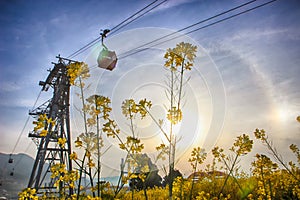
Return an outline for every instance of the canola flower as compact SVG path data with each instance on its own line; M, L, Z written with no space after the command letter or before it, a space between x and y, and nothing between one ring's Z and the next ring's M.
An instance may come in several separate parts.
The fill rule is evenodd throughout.
M38 196L36 196L36 190L32 188L27 188L25 189L21 192L18 194L19 198L19 200L25 200L29 199L34 200L38 200Z
M71 85L76 85L78 86L78 82L76 82L77 77L78 78L82 79L86 79L86 78L90 77L88 65L86 63L82 62L73 62L67 66L67 74L69 78L69 81ZM80 87L83 86L81 82L80 84L82 85L79 85Z
M124 143L120 143L119 146L122 150L125 150L134 154L136 153L140 153L144 148L144 144L142 144L140 139L132 137L133 136L128 136L126 142Z
M95 167L95 163L92 161L94 160L89 157L89 159L88 164L87 164L89 168L91 168Z
M177 106L173 106L172 108L168 110L167 118L173 125L174 123L174 125L179 123L182 119L182 113L181 109L177 108L175 107Z
M67 138L58 138L58 143L61 148L64 148L67 140L65 139Z
M87 104L86 102L85 109L86 113L88 113L90 117L87 119L87 123L89 127L96 125L97 119L97 117L100 118L104 119L102 120L107 120L109 119L109 115L112 109L110 106L111 100L107 97L106 97L99 95L93 95L86 99Z
M193 46L192 44L188 43L180 42L182 43L177 44L175 48L169 48L165 54L164 57L166 60L164 66L168 68L170 67L172 71L173 70L176 71L178 67L183 66L183 69L187 70L191 70L191 68L193 65L194 60L196 56L197 46Z
M137 104L133 99L126 99L126 100L122 102L122 107L121 105L122 110L122 114L129 119L132 119L136 114L140 114L141 119L142 119L147 116L148 111L152 106L152 102L145 99L140 100Z
M82 142L78 136L75 142L75 147L80 147L78 148L82 147Z
M164 160L162 161L166 160L166 157L169 153L169 147L164 144L160 144L160 145L156 147L156 152L157 150L158 154L156 158L156 162L158 160Z
M53 164L50 169L51 173L51 177L54 181L55 180L54 186L58 188L59 188L61 182L62 184L70 188L75 188L75 181L77 181L79 177L78 171L72 170L73 171L68 171L65 164L57 163L58 164Z
M51 126L53 127L55 124L55 120L51 119L53 118L48 118L46 114L40 114L37 120L35 121L33 121L34 127L34 131L36 132L40 130L39 136L43 137L47 136L48 132L48 127Z
M237 137L237 138L233 145L230 149L231 151L235 152L237 156L245 155L251 151L253 146L253 140L250 139L249 135L244 134L242 135Z
M233 199L300 199L300 190L298 182L284 169L280 169L278 164L277 164L270 158L264 154L257 154L251 168L251 175L247 176L243 176L241 172L237 177L244 191L243 195L235 182L232 178L229 178L223 191L219 197L216 191L220 191L225 177L218 177L215 175L211 175L207 177L200 177L195 183L193 191L193 199L217 199L215 200ZM69 188L73 188L78 178L78 171L68 172L65 165L57 164L51 167L52 177L56 179L56 186L58 187L60 183ZM189 199L189 194L191 190L192 179L178 178L173 182L173 199ZM242 135L233 142L235 147L234 152L240 155L245 155L245 153L249 151L250 143L248 137ZM148 199L168 199L168 186L164 188L156 187L147 190ZM27 188L18 194L20 199L38 199L35 189ZM126 190L123 190L114 198L117 199L127 200L132 199L132 194ZM123 181L127 181L131 178L140 178L145 180L145 173L138 174L133 171L131 171L127 177L122 177ZM228 156L223 149L219 147L214 147L213 154L218 158L226 157ZM114 192L112 188L106 185L102 193L112 198L114 197ZM134 191L134 199L145 199L144 192L142 191ZM49 193L39 197L41 199L50 199L52 195L54 200L54 194ZM95 198L85 193L81 192L80 197L82 199ZM192 152L192 157L196 158L201 149L195 148ZM298 176L300 176L299 171L300 171L298 163L294 163L294 169ZM74 194L68 197L66 194L63 199L76 199L78 195ZM291 145L291 149L297 153L299 148L295 145ZM147 165L140 171L145 172L149 170ZM130 164L137 166L137 165L142 166L141 162L139 163L133 162ZM93 190L97 190L95 185ZM160 148L164 148L163 144ZM83 187L79 188L83 191ZM248 146L244 143L249 143Z
M75 153L77 152L72 151L74 152L69 155L69 156L71 160L77 160L78 158L77 154Z

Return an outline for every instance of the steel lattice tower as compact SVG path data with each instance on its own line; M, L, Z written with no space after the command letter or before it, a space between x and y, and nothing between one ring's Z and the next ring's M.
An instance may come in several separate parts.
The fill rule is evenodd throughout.
M53 97L35 109L29 112L30 115L36 118L42 114L46 114L47 118L55 119L55 123L45 125L44 130L48 131L47 135L43 137L38 131L33 131L28 135L38 142L38 148L28 185L29 188L35 188L38 193L49 192L55 192L59 194L64 193L70 195L74 192L71 190L63 191L64 185L61 181L59 189L53 186L56 180L50 177L50 169L53 164L65 164L67 170L72 171L72 162L69 156L71 153L71 139L70 126L69 109L70 105L69 101L70 97L70 84L66 66L74 61L58 56L58 63L51 63L55 65L45 81L40 81L39 85L42 86L42 91L48 91L49 87L53 89ZM66 142L64 146L58 145L58 138L65 138Z

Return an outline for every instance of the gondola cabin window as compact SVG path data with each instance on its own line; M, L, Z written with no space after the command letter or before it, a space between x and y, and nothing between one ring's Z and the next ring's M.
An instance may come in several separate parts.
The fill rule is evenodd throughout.
M98 67L112 71L116 66L117 61L117 57L115 51L109 51L108 49L104 48L103 49L99 54L97 61L98 63Z

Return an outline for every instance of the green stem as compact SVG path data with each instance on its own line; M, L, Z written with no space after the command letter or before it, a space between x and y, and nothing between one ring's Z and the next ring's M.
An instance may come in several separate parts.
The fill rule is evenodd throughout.
M132 190L132 200L134 200L134 187Z
M143 188L145 199L148 200L147 191L146 185L145 184L145 180L143 183Z
M83 109L83 114L84 122L85 132L87 135L87 124L86 115L85 106L84 95L83 90L81 77L79 75L79 80L81 96L82 103ZM77 196L77 200L79 199L80 191L81 182L83 169L86 157L86 152L85 152L81 167L80 168L80 173L78 187Z
M244 192L236 177L234 176L232 176L238 186L242 193L244 193ZM223 161L227 169L230 170L230 168L228 164L224 158L222 158Z
M86 157L86 152L85 152L82 162L81 166L80 167L80 172L78 185L77 192L77 200L79 200L80 190L81 183L82 175L84 164Z
M174 163L173 151L174 151L173 147L174 149L172 142L173 144L173 135L172 130L173 132L173 125L171 121L170 134L170 138L169 155L169 180L170 178L169 185L169 199L172 200L172 196L173 180Z
M195 164L194 171L193 175L191 188L190 195L190 199L193 199L193 195L194 183L195 179L194 181L195 177L195 174L197 169L197 165L198 163L196 160Z
M279 156L277 152L273 149L271 145L268 141L267 138L265 138L262 140L266 142L264 143L266 143L269 150L271 150L271 151L273 155L276 159L277 160L278 160L283 167L287 170L290 175L292 175L293 178L298 181L299 184L300 180L297 177L286 165Z
M85 109L85 105L84 94L83 90L81 77L79 75L79 80L80 88L82 103L83 109L83 113L84 123L85 133L87 134L88 131L87 126L87 118Z
M133 123L133 116L129 105L129 111L130 125L131 131L134 138L135 138L134 128Z
M233 170L238 158L238 154L236 154L236 156L229 172L228 175L227 175L223 185L220 192L219 193L218 198L220 198L221 193L222 193L229 178L229 177Z
M177 109L181 108L180 107L181 97L182 93L183 81L184 65L184 63L185 57L184 57L182 62L180 76L180 81L179 90L178 103L178 107Z
M268 181L270 193L271 200L273 199L272 188L272 184L270 178Z
M120 192L124 185L124 183L122 183L122 178L124 174L124 170L126 162L126 161L128 158L128 152L126 156L126 157L123 163L121 163L121 171L120 175L116 189L115 191L114 189L114 198L116 198L117 194Z
M172 200L172 196L173 180L173 174L174 166L173 161L174 159L172 158L173 154L172 142L173 138L173 127L172 120L171 118L170 127L170 134L169 139L170 137L169 146L169 180L169 199ZM174 89L174 71L172 69L172 65L171 68L171 81L170 102L171 100L170 104L171 110L173 107ZM171 117L172 119L172 116Z
M98 197L101 197L100 188L100 172L101 168L100 157L100 143L99 126L99 117L97 113L96 117L96 121L97 125L96 123L97 139L97 154L98 152L97 157L97 191ZM95 106L96 110L98 109L97 104L97 97L95 94Z
M165 137L168 141L170 144L170 139L167 134L162 128L161 126L150 112L149 110L148 110L144 107L146 111L152 119L154 122L159 128L164 135Z
M89 167L89 173L88 174L90 179L91 187L92 189L94 185L93 182L92 176L91 167ZM93 197L95 197L95 193L93 190L92 195L93 193Z
M266 187L265 180L264 176L263 165L260 166L261 174L261 180L263 183L263 185L265 193L267 192ZM267 195L267 194L266 193L266 195Z

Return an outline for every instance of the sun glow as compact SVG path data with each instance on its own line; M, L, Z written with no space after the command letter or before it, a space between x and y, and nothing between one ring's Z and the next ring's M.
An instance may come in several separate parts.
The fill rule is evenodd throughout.
M294 116L291 109L286 105L282 105L278 107L276 113L276 117L278 121L285 122L288 120L289 120L293 119L293 121L295 117Z
M286 121L288 117L288 111L286 109L282 108L281 108L277 110L277 113L278 111L277 116L280 121Z

